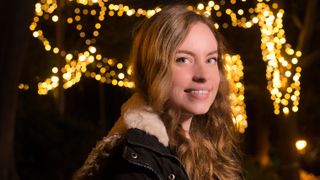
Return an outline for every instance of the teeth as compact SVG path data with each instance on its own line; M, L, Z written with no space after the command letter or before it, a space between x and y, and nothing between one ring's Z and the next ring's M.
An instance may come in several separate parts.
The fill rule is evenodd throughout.
M190 93L195 94L207 94L208 92L208 90L191 90Z

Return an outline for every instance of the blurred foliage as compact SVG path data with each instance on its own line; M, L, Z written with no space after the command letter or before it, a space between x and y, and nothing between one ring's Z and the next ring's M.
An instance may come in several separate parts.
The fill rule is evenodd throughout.
M281 180L281 179L277 173L277 172L274 166L267 166L265 167L260 165L258 161L251 157L246 157L244 165L245 170L245 174L246 180Z

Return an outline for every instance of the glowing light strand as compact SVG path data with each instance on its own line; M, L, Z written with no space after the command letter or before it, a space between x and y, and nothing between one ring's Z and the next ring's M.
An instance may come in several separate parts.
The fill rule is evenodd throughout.
M225 54L223 58L225 62L225 67L227 71L227 78L230 84L231 91L230 100L232 108L233 116L233 121L237 128L238 128L239 132L244 133L246 128L247 128L248 124L246 120L247 119L244 100L245 98L244 93L245 87L244 89L244 84L241 82L243 78L243 67L242 62L239 55L235 55Z
M149 10L145 10L141 8L135 9L122 4L110 4L106 6L107 0L86 0L68 1L82 5L92 7L100 7L99 11L86 9L74 8L73 12L75 16L67 18L67 24L73 24L82 39L86 39L87 50L78 53L62 51L57 47L52 48L52 45L45 36L43 31L39 25L41 18L47 21L51 18L52 22L55 23L60 20L54 13L57 8L57 1L49 1L43 0L35 5L35 16L30 26L33 36L41 41L46 50L62 56L66 62L65 66L58 70L63 73L63 87L68 88L80 81L83 72L87 77L91 77L101 82L130 88L134 87L133 82L128 81L131 74L130 68L113 58L102 57L94 46L96 39L100 36L101 22L105 20L105 15L111 16L134 16L138 17L142 16L151 17L162 9L157 7ZM256 24L260 25L261 35L261 46L263 59L267 64L267 71L266 75L268 82L267 87L271 94L271 98L274 102L275 114L280 114L280 107L285 114L289 113L289 104L292 104L292 111L296 112L298 109L300 90L300 83L299 81L301 69L298 65L298 59L301 55L300 51L295 51L286 43L282 22L283 10L279 10L278 13L273 13L279 6L275 3L272 4L273 11L263 0L259 0L255 9L251 8L247 11L251 14L251 19L247 21L244 16L244 10L240 9L234 11L226 7L224 13L221 8L224 4L219 5L213 1L208 1L207 6L200 2L196 7L189 6L190 9L203 13L207 16L215 15L220 18L223 13L231 17L232 26L245 28L249 28ZM56 74L58 68L54 68L52 76L44 81L38 84L39 94L46 94L51 90L58 86L60 80ZM98 21L94 26L93 38L88 38L81 23L82 17L87 15L98 16ZM243 89L238 82L231 82L233 91L238 92L238 96L243 103L244 97L242 93ZM90 72L86 67L90 64L95 64L99 72ZM226 28L230 27L226 22L221 25L216 23L214 28ZM247 127L245 112L243 109L243 127ZM230 4L236 4L236 1L230 0ZM235 57L235 56L226 55L225 57ZM237 120L236 114L234 119Z

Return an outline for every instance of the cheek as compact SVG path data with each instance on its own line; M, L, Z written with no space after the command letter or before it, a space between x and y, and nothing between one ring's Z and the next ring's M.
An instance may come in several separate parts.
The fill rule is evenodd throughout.
M180 88L185 88L188 84L192 78L191 79L189 73L185 72L187 71L177 70L172 73L172 85L173 89Z
M220 75L218 72L214 78L214 80L215 86L217 86L218 87L220 83Z
M216 67L213 74L213 79L215 84L218 85L219 85L220 81L220 77L221 75L219 70L218 67Z
M185 76L182 75L185 74L184 72L178 69L174 69L172 73L172 86L174 87L183 85L185 77Z
M184 91L187 87L189 83L187 82L189 82L187 77L180 73L181 74L173 74L172 79L172 83L170 93L170 97L172 101L176 102L180 100L184 95Z
M220 84L220 80L221 80L220 76L220 72L217 70L218 71L214 71L216 72L212 74L212 78L211 78L213 83L212 84L213 91L214 95L215 96L219 88Z

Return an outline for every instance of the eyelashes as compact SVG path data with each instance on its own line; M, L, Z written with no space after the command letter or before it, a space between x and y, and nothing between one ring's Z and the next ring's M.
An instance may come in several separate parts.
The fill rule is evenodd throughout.
M179 63L187 63L191 61L187 58L185 57L178 57L178 59L177 57L175 61Z
M212 64L218 61L219 60L215 57L213 58L211 58L206 61L211 64Z
M175 62L180 63L190 63L193 61L185 57L179 57L177 58L176 58ZM218 58L216 57L212 57L214 58L210 58L205 61L209 64L213 64L217 62L218 60Z

